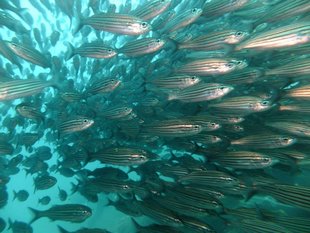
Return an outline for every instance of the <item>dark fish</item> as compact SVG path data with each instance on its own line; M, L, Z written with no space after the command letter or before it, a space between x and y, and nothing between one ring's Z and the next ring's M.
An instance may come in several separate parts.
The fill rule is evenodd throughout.
M44 117L40 110L35 107L29 105L25 103L22 103L16 106L16 108L17 112L22 116L26 118L32 119L39 122L44 121Z
M95 228L82 228L78 230L74 231L68 231L66 230L60 226L58 226L59 231L62 233L112 233L108 231L103 229Z
M29 195L29 193L25 190L21 190L17 192L15 191L13 191L14 197L13 196L13 201L16 199L22 202L26 201L28 199Z
M49 210L40 211L29 207L29 209L33 212L34 216L30 223L32 223L42 217L46 217L54 221L58 220L63 221L65 221L75 223L79 223L84 221L92 215L92 210L88 207L83 205L77 204L67 204L65 205L55 205L48 209Z
M38 190L44 190L48 189L52 187L57 183L57 179L55 177L47 175L41 175L43 176L38 176L38 177L34 179L35 191Z
M12 222L9 218L9 229L12 229L12 232L15 233L33 233L33 230L29 223L28 225L26 222L16 221Z
M43 205L48 205L50 203L51 199L49 196L45 196L41 198L38 200L39 205L40 204Z
M58 195L60 200L62 201L66 201L68 196L67 192L65 190L61 189L58 187L59 193Z

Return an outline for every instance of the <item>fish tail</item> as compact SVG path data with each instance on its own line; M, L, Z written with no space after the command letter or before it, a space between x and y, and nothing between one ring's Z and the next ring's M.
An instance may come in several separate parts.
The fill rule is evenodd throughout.
M75 55L74 46L69 42L66 44L68 45L68 49L66 59L66 61L70 59Z
M17 197L17 193L14 189L13 192L13 202Z
M84 26L81 13L77 12L74 12L74 14L76 21L77 22L75 27L73 31L73 35L74 35L81 30L82 27Z
M31 224L37 220L42 216L41 213L41 211L35 209L30 207L27 208L32 212L33 216L34 215L33 219L28 223Z
M66 230L60 226L57 226L60 232L63 233L68 233L70 232Z

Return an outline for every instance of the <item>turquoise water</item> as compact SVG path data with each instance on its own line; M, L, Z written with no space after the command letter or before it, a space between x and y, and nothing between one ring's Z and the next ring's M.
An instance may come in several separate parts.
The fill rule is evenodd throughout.
M29 96L21 96L11 99L5 99L6 92L0 84L0 141L12 146L12 152L8 153L0 145L0 177L9 177L7 185L0 182L0 187L8 196L0 210L0 217L6 222L4 232L32 232L36 233L60 232L58 225L71 232L86 228L99 228L115 233L152 232L262 232L309 232L309 203L310 195L308 142L310 134L309 112L309 64L303 61L309 61L309 45L310 37L309 10L271 20L265 14L277 14L271 10L282 1L182 1L174 0L157 18L144 20L153 26L150 31L140 35L125 35L107 30L95 30L93 25L87 26L86 18L99 12L114 11L134 16L131 10L149 1L90 1L68 1L63 6L60 1L12 0L7 2L13 9L0 4L1 11L7 12L16 20L15 27L19 22L28 32L22 33L4 26L0 28L1 42L9 44L14 40L38 50L52 65L48 68L33 64L18 53L13 54L21 65L21 69L9 60L0 47L1 61L1 73L0 82L6 83L5 74L11 79L36 79L44 82L56 82ZM119 188L117 182L111 191L93 190L98 200L92 201L82 193L82 189L94 189L94 176L86 173L102 167L113 167L128 174L128 179L123 182L132 188L131 192L123 193L124 185L119 192L112 190ZM188 226L186 205L204 209L195 203L189 204L175 191L187 189L192 197L196 188L203 194L205 190L221 192L223 198L210 198L220 206L206 211L210 215L201 217L200 213L188 215L200 223L195 226ZM33 222L34 214L29 208L45 211L56 205L65 206L69 204L77 204L90 207L92 215L79 223L58 219L54 221L44 216ZM299 41L292 45L295 37L288 42L283 39L271 47L248 48L246 42L258 35L296 23L306 25L304 31L296 33ZM244 33L245 39L233 43L227 42L231 37L211 48L181 48L196 37L229 30ZM111 58L98 59L77 52L76 47L102 38L118 55ZM60 148L67 145L87 151L87 157L75 167L70 163L74 176L66 177L57 170L63 166L68 148ZM150 53L134 55L127 51L125 44L149 37L163 40L164 46ZM46 161L48 168L28 174L25 163L41 145L51 148L52 157ZM236 110L246 99L233 109L215 107L231 98L254 96L257 105L267 100L266 110ZM89 127L62 133L62 122L80 115L95 122ZM198 78L199 84L178 82L178 88L170 89L155 83L163 77L173 77L178 75ZM88 91L89 83L103 79L109 81L112 77L120 82L119 86L99 94ZM235 157L227 162L222 155L231 158L229 153L241 151L260 153L256 159L265 154L269 163L265 166L253 160L247 165L244 157ZM22 103L27 103L36 108L45 118L42 123L19 114L15 107ZM34 179L45 172L57 179L57 184L45 190L35 190ZM274 143L259 140L267 135L291 138L294 143L277 147ZM175 207L160 205L155 201L159 197L176 200L185 205L183 214ZM220 84L223 88L210 93L204 89L202 96L192 98L192 93L200 93L195 87L204 84ZM97 151L116 147L114 164L97 157ZM117 210L114 206L120 199L132 205L130 209L139 212L139 217ZM284 74L279 71L272 75L267 75L269 71L295 60L301 62L300 68L290 67ZM289 201L276 192L278 185L282 185L292 194L297 187L303 187ZM118 148L129 148L134 150L125 164L119 164ZM71 91L82 93L82 99L68 103L59 95ZM25 139L21 139L26 133L41 133L40 137L28 147L24 147ZM302 123L304 131L287 125L273 126L267 125L273 121ZM247 69L254 70L260 75L249 75L245 81L232 75ZM117 117L105 115L112 108L117 106L132 110L128 115L119 116L125 112L113 112ZM14 191L25 190L30 194L26 201L20 201L14 197ZM228 10L217 9L213 13L207 5L211 2L224 3ZM220 138L221 142L214 144L196 136L204 134ZM15 167L9 167L8 162L18 155L22 155L24 159ZM246 208L254 212L254 217L249 217L247 212L240 216L231 210ZM31 230L25 231L14 228L14 221L24 222ZM169 209L162 218L155 215L157 205ZM54 31L59 31L59 39L54 47L49 39ZM290 227L280 217L302 219ZM196 18L183 13L191 9L204 11ZM221 175L214 175L208 183L203 183L208 171L217 171ZM305 87L304 96L297 98L292 91L296 88ZM237 141L246 137L258 135L253 144ZM280 109L290 106L304 106L298 111L286 112ZM59 187L67 192L68 197L64 202L59 199ZM39 204L38 199L48 196L52 199L48 205ZM193 68L191 61L204 61L201 70ZM70 53L70 42L76 50L73 59L66 59ZM242 118L242 123L227 123L232 117ZM112 177L122 184L123 180L106 173L103 181ZM40 32L42 44L35 39L35 28ZM155 207L149 212L146 205L150 199ZM168 131L170 124L177 124L175 131ZM202 120L194 117L206 114L209 118ZM72 184L78 185L78 192L72 192ZM181 222L176 227L168 217ZM156 223L156 229L142 228ZM271 230L263 222L275 224ZM236 2L240 3L239 10L232 8ZM170 16L181 16L174 23ZM139 161L141 154L146 156L146 161ZM92 3L98 2L97 8L90 7ZM62 6L72 13L70 18ZM86 24L77 31L80 22ZM50 3L51 9L47 8L43 3ZM171 227L164 231L160 225ZM243 219L250 219L249 227ZM215 129L209 129L215 124L220 125ZM293 158L294 152L302 157ZM212 43L223 39L222 35ZM180 29L171 31L177 25ZM210 67L212 62L218 68ZM137 226L132 219L142 225ZM155 42L146 48L151 49ZM180 174L174 171L181 168ZM1 25L6 23L0 18ZM199 174L192 178L190 174ZM167 27L160 28L160 23Z

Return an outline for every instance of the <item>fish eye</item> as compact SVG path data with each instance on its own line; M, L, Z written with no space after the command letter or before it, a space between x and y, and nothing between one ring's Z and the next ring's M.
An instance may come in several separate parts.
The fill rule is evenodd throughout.
M192 80L194 81L196 78L195 76L192 76L191 79Z
M196 126L195 124L194 129L199 129L200 128L197 124Z
M123 189L129 189L129 186L127 185L123 185Z
M231 62L230 62L225 65L229 68L233 68L234 66L235 65Z
M162 41L159 39L157 39L156 42L159 43Z
M243 35L243 32L239 31L238 32L237 31L235 35L238 37L239 37Z
M216 124L215 123L211 123L211 126L216 126Z
M147 24L148 25L146 22L142 22L142 24L141 24L143 28L147 28Z
M282 139L285 143L289 142L289 138L284 138Z
M84 119L83 122L86 123L88 122L88 119Z
M268 105L268 101L264 101L263 100L262 105Z
M197 12L197 8L193 8L192 11L192 13L196 13Z
M112 49L108 49L108 53L112 53Z

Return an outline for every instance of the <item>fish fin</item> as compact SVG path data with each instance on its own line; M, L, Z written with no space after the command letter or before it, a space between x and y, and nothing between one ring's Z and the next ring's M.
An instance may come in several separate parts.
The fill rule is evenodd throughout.
M75 27L73 31L73 35L74 35L81 30L81 29L84 25L82 17L82 14L78 12L74 12L74 14L76 21L77 22Z
M68 233L70 232L66 230L60 226L57 226L60 232L63 233Z
M14 189L13 192L13 202L17 197L17 193Z
M66 57L66 61L67 61L72 58L75 54L74 47L70 42L67 42L68 48L67 54Z
M38 210L34 209L30 207L27 208L32 212L33 216L34 215L33 219L29 222L29 225L36 221L37 220L42 217L42 213L41 215L42 212Z

